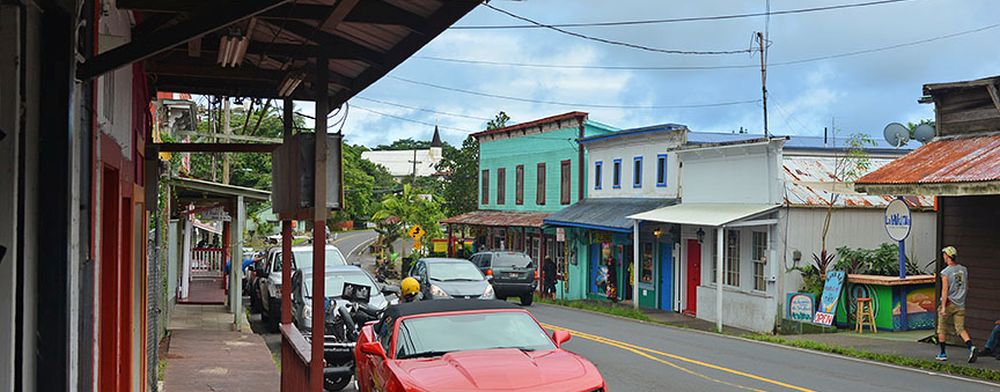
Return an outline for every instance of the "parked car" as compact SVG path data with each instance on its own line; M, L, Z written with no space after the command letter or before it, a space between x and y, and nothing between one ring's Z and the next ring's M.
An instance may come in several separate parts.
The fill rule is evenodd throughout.
M324 341L324 357L326 364L324 387L327 391L337 391L346 387L354 374L354 362L353 353L357 335L354 322L372 320L384 310L390 302L397 299L398 288L378 284L367 272L356 266L332 266L325 269L324 288L327 295L324 302L326 311L315 312L312 307L313 269L304 267L295 271L292 277L292 290L293 322L308 340L315 335L311 333L313 317L323 317L325 326L322 334ZM365 315L372 315L363 320L356 311L352 316L351 311L356 309L355 298L343 298L344 288L347 283L368 287L367 301L363 307ZM350 320L346 323L342 315L346 312ZM388 299L386 293L392 293Z
M269 251L267 260L259 275L257 289L262 320L273 330L277 329L281 313L282 257L281 247L276 247ZM313 245L295 246L291 250L293 271L300 265L312 264ZM326 266L344 266L348 263L339 249L332 245L326 245Z
M468 260L448 258L426 258L418 260L411 268L409 274L421 284L422 295L424 300L453 298L472 299L495 299L494 290L485 276L481 273L477 267Z
M560 347L571 337L567 331L555 331L550 337L528 311L503 301L440 300L415 302L389 306L379 321L363 327L354 352L356 367L355 377L361 392L448 391L606 391L605 382L596 367L586 359Z
M471 262L477 266L489 279L494 289L496 298L505 300L509 297L518 297L523 306L532 305L534 292L538 286L538 272L531 258L522 252L502 251L487 251L474 254L471 258Z

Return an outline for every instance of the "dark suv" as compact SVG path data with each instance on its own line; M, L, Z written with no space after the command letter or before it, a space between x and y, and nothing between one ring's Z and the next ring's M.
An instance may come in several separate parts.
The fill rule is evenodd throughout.
M509 297L519 297L523 306L531 305L533 301L533 294L538 285L538 275L534 264L530 257L521 252L503 251L487 251L474 254L469 260L474 264L489 278L494 290L497 299L505 300Z

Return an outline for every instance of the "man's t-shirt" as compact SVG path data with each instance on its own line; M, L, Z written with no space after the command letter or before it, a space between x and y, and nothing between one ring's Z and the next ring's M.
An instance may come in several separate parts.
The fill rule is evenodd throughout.
M968 275L967 268L961 265L953 265L945 268L941 274L948 279L948 300L959 308L964 308L965 304L967 289L967 281Z

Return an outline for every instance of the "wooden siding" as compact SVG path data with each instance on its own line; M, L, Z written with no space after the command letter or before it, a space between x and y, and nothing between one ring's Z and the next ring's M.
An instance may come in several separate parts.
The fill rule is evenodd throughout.
M959 252L958 261L969 269L969 285L967 301L966 324L967 329L974 341L980 344L988 337L995 321L1000 317L1000 249L997 245L1000 231L1000 196L968 196L964 197L944 197L939 200L940 239L943 246L955 246ZM939 264L939 270L944 266Z

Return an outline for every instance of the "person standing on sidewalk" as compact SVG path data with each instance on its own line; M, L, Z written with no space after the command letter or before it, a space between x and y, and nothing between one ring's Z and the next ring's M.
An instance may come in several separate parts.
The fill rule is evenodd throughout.
M937 330L940 352L934 359L941 361L948 361L945 340L948 327L952 326L954 331L960 336L968 348L969 352L968 362L972 364L976 361L978 354L974 345L964 326L965 316L965 304L968 280L968 271L965 267L957 263L957 249L951 245L942 249L943 258L948 266L941 271L942 293Z

